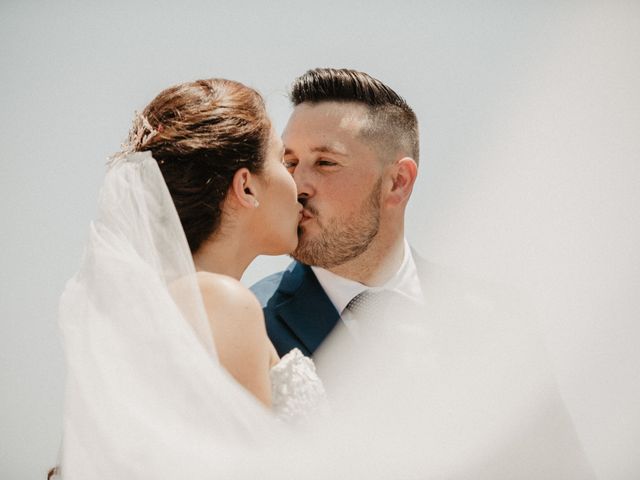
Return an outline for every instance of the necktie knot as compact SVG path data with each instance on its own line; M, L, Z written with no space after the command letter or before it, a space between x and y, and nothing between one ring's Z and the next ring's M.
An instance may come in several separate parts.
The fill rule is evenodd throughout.
M397 295L392 292L383 290L365 290L353 298L348 304L346 308L357 318L383 318L393 299Z
M371 319L384 320L403 317L415 311L420 306L417 302L397 292L389 290L373 290L369 289L362 292L354 297L347 305L345 310L349 310L356 319L362 319L367 320Z

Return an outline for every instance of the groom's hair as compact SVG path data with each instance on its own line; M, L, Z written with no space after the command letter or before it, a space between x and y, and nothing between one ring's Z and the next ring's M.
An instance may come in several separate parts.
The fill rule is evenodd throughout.
M378 152L390 158L398 153L411 156L417 163L419 155L419 138L417 117L407 102L387 85L365 73L350 69L317 68L308 71L294 80L290 93L290 99L295 107L303 103L318 103L326 101L349 102L365 105L368 110L368 122L361 132L362 136L378 145Z

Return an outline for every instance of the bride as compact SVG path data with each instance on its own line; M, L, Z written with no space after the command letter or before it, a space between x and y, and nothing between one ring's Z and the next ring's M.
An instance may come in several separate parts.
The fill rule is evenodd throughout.
M283 254L295 250L301 210L294 181L282 163L283 146L267 115L262 98L256 91L232 80L212 79L181 84L162 91L136 118L123 152L112 158L101 193L98 218L93 224L79 272L70 280L61 299L60 316L68 372L60 471L64 478L196 478L199 472L221 472L234 456L242 457L247 444L266 443L286 424L314 413L323 404L324 390L311 361L295 349L280 360L267 336L261 306L253 294L238 281L255 256Z

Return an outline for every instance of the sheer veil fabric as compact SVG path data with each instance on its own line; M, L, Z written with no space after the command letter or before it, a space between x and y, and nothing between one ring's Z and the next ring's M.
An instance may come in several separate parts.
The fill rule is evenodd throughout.
M202 478L224 470L229 460L249 445L261 444L276 428L269 412L233 380L219 364L197 284L193 261L176 211L157 164L149 153L135 153L114 161L108 170L100 195L98 217L91 225L88 242L79 271L68 283L61 299L59 318L66 358L67 374L61 470L64 479L116 478Z
M393 318L371 327L366 340L355 346L340 330L323 347L316 359L333 408L329 418L314 419L299 428L285 426L235 381L219 364L197 284L195 268L175 208L156 162L148 153L135 153L115 161L108 170L100 197L98 218L91 226L88 244L78 273L69 281L61 300L60 319L68 371L60 474L65 480L112 479L280 479L284 478L449 479L584 479L593 477L534 336L507 311L492 307L472 284L466 297L459 295L462 283L433 271L427 287L427 310L414 316L398 310Z

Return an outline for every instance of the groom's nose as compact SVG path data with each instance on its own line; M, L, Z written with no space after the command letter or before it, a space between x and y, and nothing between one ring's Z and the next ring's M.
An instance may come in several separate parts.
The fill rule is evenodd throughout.
M311 177L310 172L306 171L298 165L292 173L292 175L296 185L299 199L304 198L309 198L315 194L315 188Z

